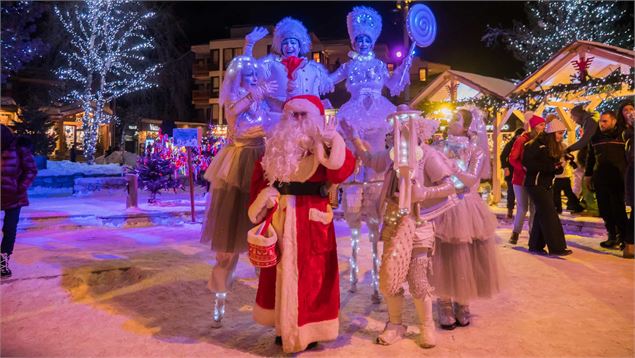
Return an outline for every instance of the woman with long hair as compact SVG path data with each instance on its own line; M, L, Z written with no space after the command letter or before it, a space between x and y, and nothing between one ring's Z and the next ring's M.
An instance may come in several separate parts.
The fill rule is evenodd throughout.
M216 254L216 263L212 269L208 287L214 294L214 302L213 327L220 327L224 313L225 299L231 285L240 253L247 251L247 232L252 226L247 215L250 191L251 177L255 163L264 154L264 143L265 131L272 121L269 108L263 98L276 90L276 84L261 81L260 67L252 57L240 56L233 59L229 65L220 91L220 104L224 107L228 122L228 144L214 158L204 175L205 179L211 183L211 195L208 201L202 228L201 242L207 244L211 243L211 248Z
M529 251L537 254L546 255L545 244L549 250L548 255L564 256L572 253L567 247L561 223L553 201L553 184L555 175L564 172L560 159L564 153L562 142L566 127L559 120L555 119L546 126L545 132L528 142L525 146L522 163L526 170L524 185L535 207L534 221L530 232L529 243Z
M524 133L515 141L508 159L509 163L514 169L512 180L513 188L517 203L517 210L514 219L512 234L508 243L516 244L523 227L527 211L529 211L529 219L528 226L531 231L534 216L534 207L528 196L527 191L523 185L526 171L522 164L524 145L529 141L537 136L544 131L545 125L545 119L541 117L533 115L531 111L526 114L529 116L528 122L530 130Z

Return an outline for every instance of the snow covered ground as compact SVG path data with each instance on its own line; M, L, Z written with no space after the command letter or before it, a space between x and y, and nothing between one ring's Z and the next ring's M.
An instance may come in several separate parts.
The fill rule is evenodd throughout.
M123 173L123 167L118 164L97 164L89 165L85 163L73 162L67 160L55 161L49 160L51 161L47 161L47 168L38 171L38 176L48 176L71 175L81 173L87 175L114 175Z
M255 273L244 256L240 259L234 291L229 295L225 326L219 330L210 328L211 296L206 287L212 257L208 248L198 243L199 223L180 226L135 228L90 228L70 231L40 230L21 232L11 261L14 276L1 282L0 356L146 357L151 356L173 357L182 356L230 357L251 355L268 356L282 355L281 348L273 344L273 330L255 324L250 317L257 284ZM408 298L404 322L409 325L407 338L390 347L374 345L374 338L382 329L387 316L385 304L371 304L369 282L370 247L365 240L360 253L360 273L364 280L356 294L349 293L347 279L350 242L348 230L341 221L336 224L340 258L342 311L339 338L301 355L314 356L346 356L531 357L632 357L634 324L633 279L634 261L618 257L617 252L600 249L599 238L567 237L574 254L565 258L549 258L530 255L526 251L527 234L521 236L519 247L500 243L500 255L507 276L505 292L492 299L472 303L473 320L470 326L449 331L438 330L438 346L430 350L419 349L414 340L418 331L414 310ZM509 237L510 228L502 225L498 232L501 238Z

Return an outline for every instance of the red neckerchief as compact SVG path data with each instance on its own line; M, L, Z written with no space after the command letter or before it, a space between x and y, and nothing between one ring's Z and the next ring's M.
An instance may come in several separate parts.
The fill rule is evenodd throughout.
M281 62L287 69L287 76L290 81L293 77L293 74L300 66L303 62L305 58L301 58L294 56L289 56L281 61Z

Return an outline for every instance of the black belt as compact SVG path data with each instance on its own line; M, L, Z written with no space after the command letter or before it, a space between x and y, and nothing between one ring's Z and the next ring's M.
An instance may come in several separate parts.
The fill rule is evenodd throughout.
M281 195L311 195L323 197L328 197L328 188L326 184L322 182L286 182L282 183L278 181L274 182L274 187L278 190Z

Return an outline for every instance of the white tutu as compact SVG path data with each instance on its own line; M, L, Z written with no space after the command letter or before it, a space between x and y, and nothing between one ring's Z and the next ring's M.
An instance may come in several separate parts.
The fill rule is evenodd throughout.
M341 107L337 114L337 118L346 119L354 128L361 129L374 128L382 125L389 128L386 118L396 110L396 106L380 94L372 92L355 96L343 105Z
M462 242L470 243L474 240L486 240L495 238L495 231L498 223L496 217L488 208L481 198L479 194L470 192L461 199L458 204L435 219L435 223L436 237L445 242L455 243Z

